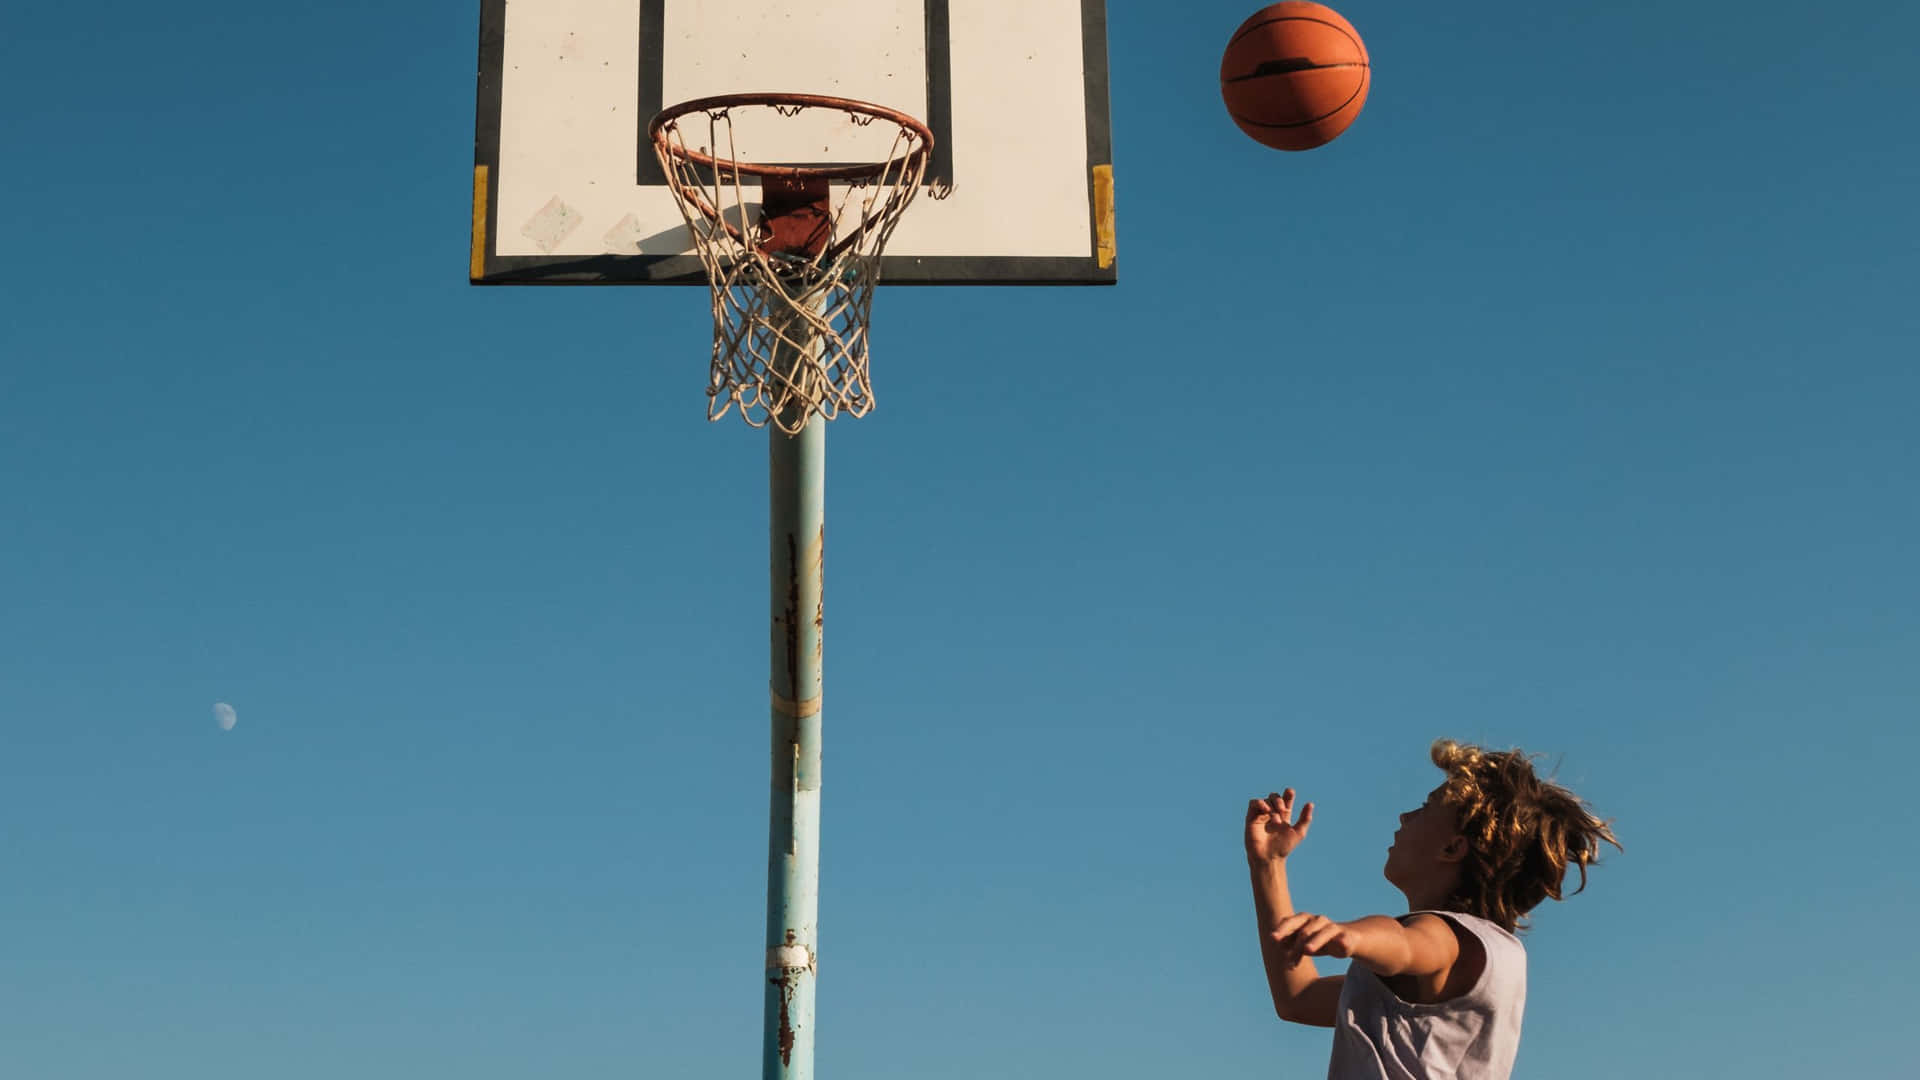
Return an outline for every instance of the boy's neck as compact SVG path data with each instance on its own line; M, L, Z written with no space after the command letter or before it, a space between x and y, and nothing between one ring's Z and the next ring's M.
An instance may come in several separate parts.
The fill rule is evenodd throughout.
M1452 902L1457 886L1457 880L1451 877L1445 881L1423 882L1402 887L1401 891L1407 902L1409 911L1434 910L1447 910Z

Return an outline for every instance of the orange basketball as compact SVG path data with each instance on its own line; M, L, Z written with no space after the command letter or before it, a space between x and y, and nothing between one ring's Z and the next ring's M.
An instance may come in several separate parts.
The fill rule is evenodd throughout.
M1345 18L1325 6L1305 0L1286 0L1266 7L1242 23L1225 49L1221 69L1221 89L1228 111L1238 126L1255 140L1275 149L1298 151L1323 146L1344 132L1362 110L1370 84L1369 56L1359 34Z

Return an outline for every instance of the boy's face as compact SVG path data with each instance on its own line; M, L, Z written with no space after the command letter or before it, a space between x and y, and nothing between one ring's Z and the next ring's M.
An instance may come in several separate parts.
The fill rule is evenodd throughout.
M1397 886L1411 885L1430 877L1439 869L1460 859L1465 853L1465 842L1458 830L1457 813L1442 800L1443 788L1435 788L1420 807L1399 814L1400 825L1388 850L1384 871L1387 878Z

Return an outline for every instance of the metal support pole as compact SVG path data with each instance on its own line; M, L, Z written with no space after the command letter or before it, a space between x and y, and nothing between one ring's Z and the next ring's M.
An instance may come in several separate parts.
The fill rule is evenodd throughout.
M825 420L815 416L798 436L788 436L770 424L770 500L772 791L769 839L765 1018L763 1080L812 1080L817 950L819 820L821 777Z

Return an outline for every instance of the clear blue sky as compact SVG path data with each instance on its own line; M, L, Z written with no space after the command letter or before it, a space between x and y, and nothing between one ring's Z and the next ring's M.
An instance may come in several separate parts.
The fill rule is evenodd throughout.
M1245 798L1291 783L1320 806L1294 874L1301 905L1349 918L1397 904L1377 870L1395 818L1437 779L1424 750L1439 735L1537 749L1617 824L1626 846L1574 901L1538 912L1521 1077L1877 1076L1910 1057L1913 778L1920 679L1920 424L1915 14L1909 5L1345 3L1377 65L1368 109L1346 138L1311 155L1264 151L1229 123L1214 85L1220 47L1257 2L1115 3L1111 21L1122 284L1112 290L887 291L876 314L878 413L831 429L821 1070L827 1080L1322 1076L1327 1038L1270 1018L1237 836ZM764 435L703 420L706 305L693 290L472 290L466 280L477 3L274 5L105 2L13 10L0 51L0 313L0 1074L31 1080L742 1077L758 1070L765 827Z

